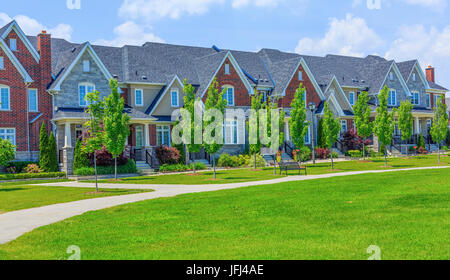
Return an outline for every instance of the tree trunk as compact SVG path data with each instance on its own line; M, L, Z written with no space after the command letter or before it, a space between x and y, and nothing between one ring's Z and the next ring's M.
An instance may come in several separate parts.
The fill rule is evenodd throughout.
M214 175L214 179L216 179L216 173L215 158L215 154L213 154L213 163Z
M386 144L384 148L385 152L384 150L385 162L385 168L387 168L387 149Z
M118 180L117 167L117 157L116 155L114 159L115 163L115 180L117 181Z
M196 166L195 157L194 153L192 154L193 158L193 172L196 173Z
M94 164L95 174L96 188L96 192L98 192L99 191L98 186L98 177L97 170L96 155L96 151L94 151Z
M438 144L438 163L440 164L441 163L440 152L440 148L441 144L439 142Z
M254 169L255 171L257 167L256 166L256 152L254 155Z
M274 175L276 175L276 161L277 155L274 155Z
M333 154L332 148L331 150L331 167L333 171L334 169Z
M363 139L363 160L365 160L365 139Z

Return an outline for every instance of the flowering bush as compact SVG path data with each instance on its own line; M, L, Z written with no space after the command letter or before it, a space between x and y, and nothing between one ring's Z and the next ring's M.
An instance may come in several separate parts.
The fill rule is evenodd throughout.
M25 168L25 172L28 173L33 174L38 173L42 172L41 171L38 165L36 164L30 164Z
M169 148L168 146L164 145L156 148L155 151L156 156L159 161L160 164L163 165L165 164L172 165L179 163L181 156L181 155L178 149L174 148Z
M368 140L365 140L357 134L357 133L354 129L350 129L350 130L344 133L343 136L343 141L344 149L348 151L351 150L362 150L363 148L363 142L366 147L370 145L372 141Z
M417 153L419 154L423 154L422 155L429 153L428 152L424 147L420 147L417 149Z
M103 147L102 150L96 151L96 157L97 165L100 166L113 166L114 164L114 159L111 153L110 154L106 147ZM120 165L124 165L128 163L129 158L128 158L124 156L126 155L122 154L117 158L117 164ZM89 155L90 166L94 166L94 155L93 153Z
M279 164L280 163L282 159L283 151L278 151L277 153L276 160Z
M315 154L316 152L316 158L321 159L327 159L329 158L331 153L329 149L327 148L316 148Z

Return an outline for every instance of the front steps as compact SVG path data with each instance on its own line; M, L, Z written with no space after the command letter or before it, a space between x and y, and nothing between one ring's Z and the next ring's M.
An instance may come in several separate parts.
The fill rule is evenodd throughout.
M137 161L136 164L137 169L140 174L147 175L151 175L155 174L154 170L144 161Z
M197 163L201 163L205 165L207 169L211 169L212 168L212 164L210 164L207 160L203 159L196 159L195 162ZM216 161L216 166L217 164L217 159ZM193 161L190 162L193 163Z

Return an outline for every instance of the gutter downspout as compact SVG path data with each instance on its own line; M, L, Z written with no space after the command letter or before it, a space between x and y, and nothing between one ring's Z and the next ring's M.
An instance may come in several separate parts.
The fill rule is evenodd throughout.
M28 158L30 162L32 160L30 148L30 129L29 112L29 101L28 90L31 83L27 82L25 82L26 90L26 101L27 119L27 146Z

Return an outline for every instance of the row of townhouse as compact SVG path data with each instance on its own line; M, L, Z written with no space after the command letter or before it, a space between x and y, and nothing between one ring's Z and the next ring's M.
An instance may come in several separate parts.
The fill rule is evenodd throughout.
M62 169L72 174L73 153L76 139L81 136L87 116L84 112L87 105L85 95L96 89L104 96L110 92L108 80L114 78L119 81L120 89L126 103L125 111L131 118L129 144L139 160L145 158L146 151L160 145L171 145L172 112L183 106L183 79L194 86L198 97L205 101L208 87L215 77L221 87L229 89L225 96L230 108L250 109L252 94L257 90L267 96L278 96L279 104L287 111L284 130L288 143L290 138L288 127L290 104L300 83L305 86L307 104L314 103L317 109L313 114L308 114L308 120L316 124L323 113L324 102L328 101L335 115L340 118L343 131L353 128L353 107L361 91L368 91L371 96L375 116L378 92L386 85L391 89L389 104L391 108L397 107L404 100L411 100L414 105L414 132L427 135L431 123L434 105L439 95L446 95L447 89L435 83L434 68L428 67L425 74L417 60L398 63L376 56L368 56L364 58L330 55L323 57L301 55L272 49L263 49L258 52L223 50L215 46L208 48L152 43L136 46L112 47L92 45L88 42L81 44L72 43L62 39L53 38L44 31L36 36L26 36L14 20L0 29L0 138L8 139L16 145L18 160L37 159L39 147L39 128L44 121L55 132ZM223 151L233 154L242 153L246 147L236 136L246 130L245 121L234 119L225 121L225 144ZM305 141L311 145L312 133L318 133L310 130ZM198 157L207 157L203 151Z

